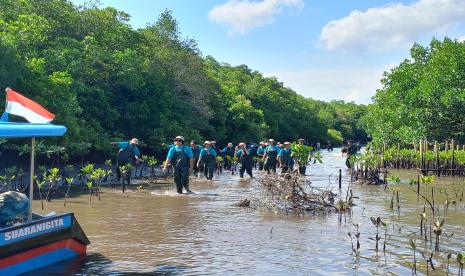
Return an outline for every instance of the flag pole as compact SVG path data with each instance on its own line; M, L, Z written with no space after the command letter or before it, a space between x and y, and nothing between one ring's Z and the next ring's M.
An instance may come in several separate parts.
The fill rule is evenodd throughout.
M29 193L29 197L28 216L28 221L32 222L32 211L33 195L33 191L34 187L33 183L34 179L34 171L35 151L35 138L34 136L31 140L31 151L30 170L30 178Z

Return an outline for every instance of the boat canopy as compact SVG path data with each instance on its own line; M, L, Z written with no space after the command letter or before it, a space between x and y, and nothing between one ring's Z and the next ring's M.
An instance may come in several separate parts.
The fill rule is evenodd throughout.
M66 127L60 125L46 124L19 123L9 122L0 122L0 138L11 138L34 137L41 137L62 136L66 133L67 129Z

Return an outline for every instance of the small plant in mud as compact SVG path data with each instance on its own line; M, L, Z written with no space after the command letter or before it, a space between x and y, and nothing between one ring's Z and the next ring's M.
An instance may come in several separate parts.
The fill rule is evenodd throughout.
M420 178L420 182L424 184L431 184L435 182L435 176L431 175L432 176L423 176L423 174Z
M92 191L93 185L92 178L92 174L94 170L94 165L92 164L86 164L81 170L82 175L84 175L86 179L85 182L89 190L89 194L90 198L89 199L91 203Z
M442 233L442 227L444 224L445 220L443 218L440 222L438 219L435 223L434 221L434 226L433 231L436 236L435 245L435 252L439 252L440 248L439 241L440 243L440 237Z
M429 268L431 267L432 270L435 270L435 265L434 267L433 260L434 252L430 252L426 251L425 252L421 252L421 254L426 263L426 274L429 275Z
M417 266L416 255L416 251L417 247L416 242L414 239L410 239L409 244L413 251L413 261L412 270L412 274L416 275L417 271Z
M388 182L391 183L396 184L400 183L401 180L399 176L396 176L394 175L388 178L387 179Z
M353 224L353 225L356 229L356 232L354 236L355 236L356 240L356 247L354 247L352 237L352 235L349 231L349 237L351 238L352 246L352 252L356 254L356 256L360 256L360 247L361 249L360 240L360 226L363 224L361 223Z
M383 250L384 255L386 252L387 236L388 227L389 223L389 220L384 220L386 221L381 221L381 223L384 229L384 235Z
M155 177L155 168L158 162L156 158L153 156L149 156L147 160L147 163L151 170L150 173L150 177Z
M71 178L66 178L65 181L67 185L67 190L65 194L64 205L65 207L66 205L67 199L69 196L69 194L70 188L74 180L74 178L70 177Z
M123 194L125 191L125 180L131 179L130 178L130 174L134 167L130 164L126 164L126 165L119 166L120 174L121 172L122 184L122 188ZM128 184L129 186L129 183Z
M376 228L376 234L375 239L374 239L376 244L375 247L376 253L378 253L379 245L379 240L382 238L379 235L379 228L381 224L381 218L379 217L376 218L372 217L370 219L372 223L373 223Z
M52 195L53 191L57 186L57 182L61 179L59 175L59 168L50 168L46 176L47 181L49 182L48 189L45 199L50 202L52 199Z
M458 275L462 276L464 275L463 271L464 273L465 254L463 253L458 253L456 259L457 262L459 266L459 270Z
M44 209L44 205L43 201L42 192L43 185L44 185L46 181L45 182L45 177L42 178L42 180L40 180L36 177L38 176L34 176L35 181L38 187L39 196L41 201L41 207L43 211Z

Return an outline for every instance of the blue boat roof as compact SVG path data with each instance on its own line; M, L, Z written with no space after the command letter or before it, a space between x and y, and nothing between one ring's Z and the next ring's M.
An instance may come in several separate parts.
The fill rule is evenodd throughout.
M33 137L41 137L62 136L66 133L67 129L66 127L60 125L44 124L21 123L5 122L0 122L0 138L10 138Z

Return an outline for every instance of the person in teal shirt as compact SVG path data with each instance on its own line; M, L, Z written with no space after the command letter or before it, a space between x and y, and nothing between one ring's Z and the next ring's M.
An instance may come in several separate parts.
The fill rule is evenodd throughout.
M278 160L280 164L282 174L283 173L290 173L293 171L294 161L293 157L292 156L292 151L290 148L290 142L286 142L283 144L283 148L279 151L278 156Z
M212 180L214 172L216 168L216 159L217 153L215 149L211 146L211 142L209 141L205 141L204 146L204 147L200 152L200 157L198 161L198 164L199 168L203 168L204 174L207 179L208 180Z
M184 144L184 136L177 136L174 140L175 146L170 148L167 157L163 171L166 173L170 165L172 165L174 169L174 181L175 181L178 194L182 194L183 186L188 194L193 193L189 188L189 177L192 172L193 166L193 160L194 156L190 147L185 145Z
M119 149L117 156L116 169L118 182L121 178L122 174L120 168L121 166L125 166L130 164L134 167L136 166L136 162L140 160L140 152L137 146L139 142L137 138L134 138L129 141L123 142L111 142L112 145L116 145ZM131 180L132 170L126 173L125 178L122 179L123 192L124 192L125 182L129 185Z
M241 165L239 170L240 174L240 178L244 178L244 172L247 172L251 178L253 178L252 169L253 162L252 157L249 150L247 150L246 145L245 143L240 143L235 149L235 154L238 158Z
M265 147L266 147L264 142L260 142L260 144L257 150L257 157L259 158L258 165L258 169L259 171L263 171L264 165L264 161Z
M191 149L194 157L193 171L194 175L198 177L198 174L200 170L198 166L197 166L200 155L200 151L202 150L202 147L198 145L196 141L194 140L192 140L190 144Z
M269 140L269 144L265 149L265 153L264 155L265 159L265 163L264 165L266 170L269 175L271 172L276 173L277 158L278 152L279 154L279 149L275 144L274 138Z

